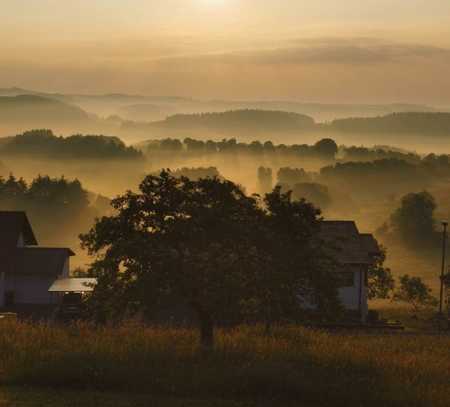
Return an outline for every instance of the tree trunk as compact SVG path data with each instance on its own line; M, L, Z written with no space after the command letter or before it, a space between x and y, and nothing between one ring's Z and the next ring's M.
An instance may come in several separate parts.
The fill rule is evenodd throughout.
M200 327L201 345L204 350L209 350L213 349L214 345L214 327L210 317L209 316L202 318L200 321Z
M200 340L201 346L203 350L211 350L214 346L214 325L213 320L209 314L209 313L204 311L202 307L197 306L193 305L193 307L197 313L199 322L200 334Z

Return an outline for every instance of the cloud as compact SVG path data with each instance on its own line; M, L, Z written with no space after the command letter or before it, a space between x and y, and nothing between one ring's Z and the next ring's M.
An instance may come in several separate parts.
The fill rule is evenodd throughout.
M189 55L166 58L170 60L176 59L191 62L234 64L279 65L330 64L367 65L402 61L408 58L423 58L430 59L441 58L450 59L450 50L433 46L418 44L411 44L389 43L370 38L340 39L317 38L297 41L275 48L266 49L262 48L252 50L205 54L201 55Z

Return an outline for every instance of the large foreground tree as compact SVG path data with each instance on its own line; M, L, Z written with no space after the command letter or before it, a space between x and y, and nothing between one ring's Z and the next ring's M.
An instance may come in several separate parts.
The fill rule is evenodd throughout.
M91 268L99 280L91 300L91 309L98 318L117 319L137 312L146 313L168 299L178 299L189 305L198 318L203 346L212 346L214 326L230 321L239 323L247 318L255 318L269 322L298 315L302 307L299 295L310 305L315 305L326 311L335 310L338 304L336 290L331 276L332 264L323 253L318 237L321 219L319 211L304 201L292 201L289 194L282 194L278 188L261 202L255 197L249 197L234 183L214 178L209 178L192 181L184 177L174 177L168 172L163 172L158 176L149 176L142 182L138 193L129 192L113 201L115 215L100 219L88 234L81 236L82 244L90 254L98 256Z

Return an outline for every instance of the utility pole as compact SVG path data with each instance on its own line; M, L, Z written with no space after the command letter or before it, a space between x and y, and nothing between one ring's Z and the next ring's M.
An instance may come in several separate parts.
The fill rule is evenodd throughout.
M447 234L447 230L448 222L444 221L443 223L442 221L443 231L443 238L442 259L442 265L440 283L440 297L439 310L439 314L442 318L443 313L444 291L444 282L445 272L446 254Z

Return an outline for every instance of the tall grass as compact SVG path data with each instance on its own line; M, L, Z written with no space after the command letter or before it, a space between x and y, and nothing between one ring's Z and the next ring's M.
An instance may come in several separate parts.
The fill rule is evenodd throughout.
M206 354L199 349L197 335L193 330L150 328L133 323L116 328L109 327L97 328L84 324L68 327L59 327L13 322L0 323L0 384L58 386L79 389L117 390L143 392L165 396L244 398L256 400L302 401L313 405L342 406L352 403L357 406L448 406L450 402L450 336L366 335L331 334L292 327L275 328L269 336L260 327L243 327L218 333L215 350Z

